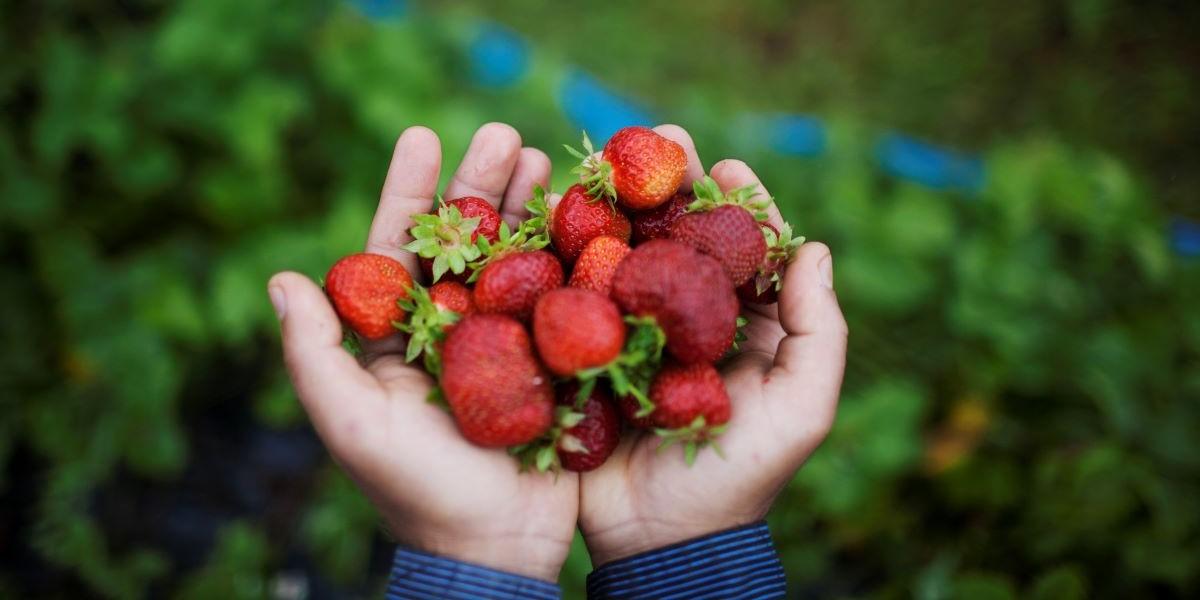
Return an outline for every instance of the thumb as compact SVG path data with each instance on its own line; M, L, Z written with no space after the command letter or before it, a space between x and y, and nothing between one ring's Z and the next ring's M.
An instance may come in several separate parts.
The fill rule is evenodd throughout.
M281 323L283 354L294 387L313 424L327 444L337 447L340 439L353 440L362 436L362 427L371 421L370 413L381 401L381 388L373 376L361 367L356 359L342 347L342 328L337 316L322 290L307 277L293 272L283 272L272 277L268 284L268 293Z
M773 365L767 376L766 394L770 402L779 403L780 414L787 414L797 425L796 429L813 447L823 439L833 422L845 366L848 329L833 289L832 256L828 247L818 242L809 242L800 247L795 259L787 270L779 300L779 317L786 336L779 344Z

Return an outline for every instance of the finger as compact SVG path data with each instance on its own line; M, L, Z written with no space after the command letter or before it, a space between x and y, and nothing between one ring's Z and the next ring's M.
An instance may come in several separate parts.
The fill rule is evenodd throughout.
M502 198L511 178L521 150L521 138L517 131L509 125L501 123L487 123L477 130L459 166L445 192L445 198L451 199L467 196L475 196L487 200L493 207L500 208Z
M681 190L690 192L695 181L704 178L704 169L699 157L693 140L686 130L675 124L664 124L654 128L655 132L681 145L685 151L687 158L687 167L683 181L681 185Z
M273 276L268 285L268 292L280 318L284 359L297 393L314 426L333 451L337 454L364 437L382 401L381 389L378 383L342 346L342 328L334 311L321 289L305 276L290 271Z
M555 193L547 194L546 198L548 209L553 210L561 200L562 197L561 194Z
M551 161L543 151L527 147L521 149L509 183L504 195L500 208L501 215L508 224L513 227L529 216L524 204L533 197L533 189L536 185L548 190L551 171Z
M759 179L745 162L734 159L725 159L714 165L711 171L711 175L723 192L742 187L752 185L757 187L759 194L755 199L760 201L771 199L770 195ZM779 229L785 224L776 204L772 200L767 207L768 217L768 222Z
M821 243L811 242L801 246L794 261L787 269L779 302L780 322L787 335L779 344L773 366L768 373L764 384L765 398L779 405L780 411L793 417L796 423L803 424L811 441L819 442L832 424L845 366L848 329L833 289L832 276L832 258L828 247Z
M427 128L417 126L408 128L398 139L385 181L377 210L371 225L366 247L367 252L383 254L400 260L407 270L415 276L420 274L416 257L401 248L411 240L408 230L411 226L411 215L430 212L437 188L441 159L440 143L435 133Z

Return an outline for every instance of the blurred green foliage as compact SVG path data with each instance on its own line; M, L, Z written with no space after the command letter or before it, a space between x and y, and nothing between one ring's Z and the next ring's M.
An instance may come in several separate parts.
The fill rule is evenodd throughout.
M262 289L271 272L291 268L317 277L338 256L361 248L393 141L405 126L420 123L439 131L451 165L478 124L506 120L558 161L557 186L567 180L559 145L578 136L553 103L555 86L566 61L582 64L693 131L706 162L731 154L753 163L797 230L834 247L838 291L852 328L851 353L841 411L832 436L785 491L770 518L793 588L821 597L1044 598L1187 596L1200 592L1200 439L1200 265L1168 253L1162 209L1191 211L1179 182L1195 182L1197 150L1196 82L1185 71L1197 41L1182 30L1195 14L1178 3L1138 8L1100 0L972 4L951 8L931 3L694 3L685 15L646 3L617 3L582 20L573 9L510 1L372 22L347 3L210 0L85 3L0 1L0 301L1 462L15 465L18 451L35 456L37 489L19 490L8 467L0 484L4 497L29 497L23 543L83 589L109 597L138 597L149 587L177 597L259 597L272 588L288 549L277 543L272 514L245 515L220 527L201 567L180 567L165 550L135 535L116 539L95 510L97 494L119 486L174 485L200 459L192 422L232 397L263 427L286 430L305 427L278 360L276 324ZM377 518L350 482L322 468L284 526L330 581L379 583ZM883 124L985 150L988 180L979 194L943 193L888 179L875 170L872 142ZM462 48L475 29L474 10L487 12L537 40L531 72L515 89L489 90L470 85ZM779 158L731 134L724 124L740 110L798 108L829 116L829 153L817 159ZM573 597L590 567L578 539L562 580ZM22 574L5 565L0 588L22 589Z

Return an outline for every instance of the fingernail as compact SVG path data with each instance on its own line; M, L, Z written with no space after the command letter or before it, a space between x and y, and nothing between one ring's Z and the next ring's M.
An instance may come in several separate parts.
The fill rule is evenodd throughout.
M821 280L821 284L828 289L833 289L833 278L832 259L831 255L827 255L821 259L818 265Z
M286 311L286 297L284 291L281 286L273 285L268 287L269 296L275 311L278 319L282 321Z

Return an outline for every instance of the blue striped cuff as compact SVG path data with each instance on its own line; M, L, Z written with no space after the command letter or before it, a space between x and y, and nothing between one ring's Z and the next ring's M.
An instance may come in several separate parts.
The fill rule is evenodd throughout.
M513 574L401 547L396 550L386 596L390 600L441 599L484 600L514 600L518 599L557 600L561 597L557 584Z
M711 534L612 562L601 567L588 576L587 587L589 599L655 598L660 600L675 599L748 599L783 598L785 594L785 576L765 522L754 524Z

